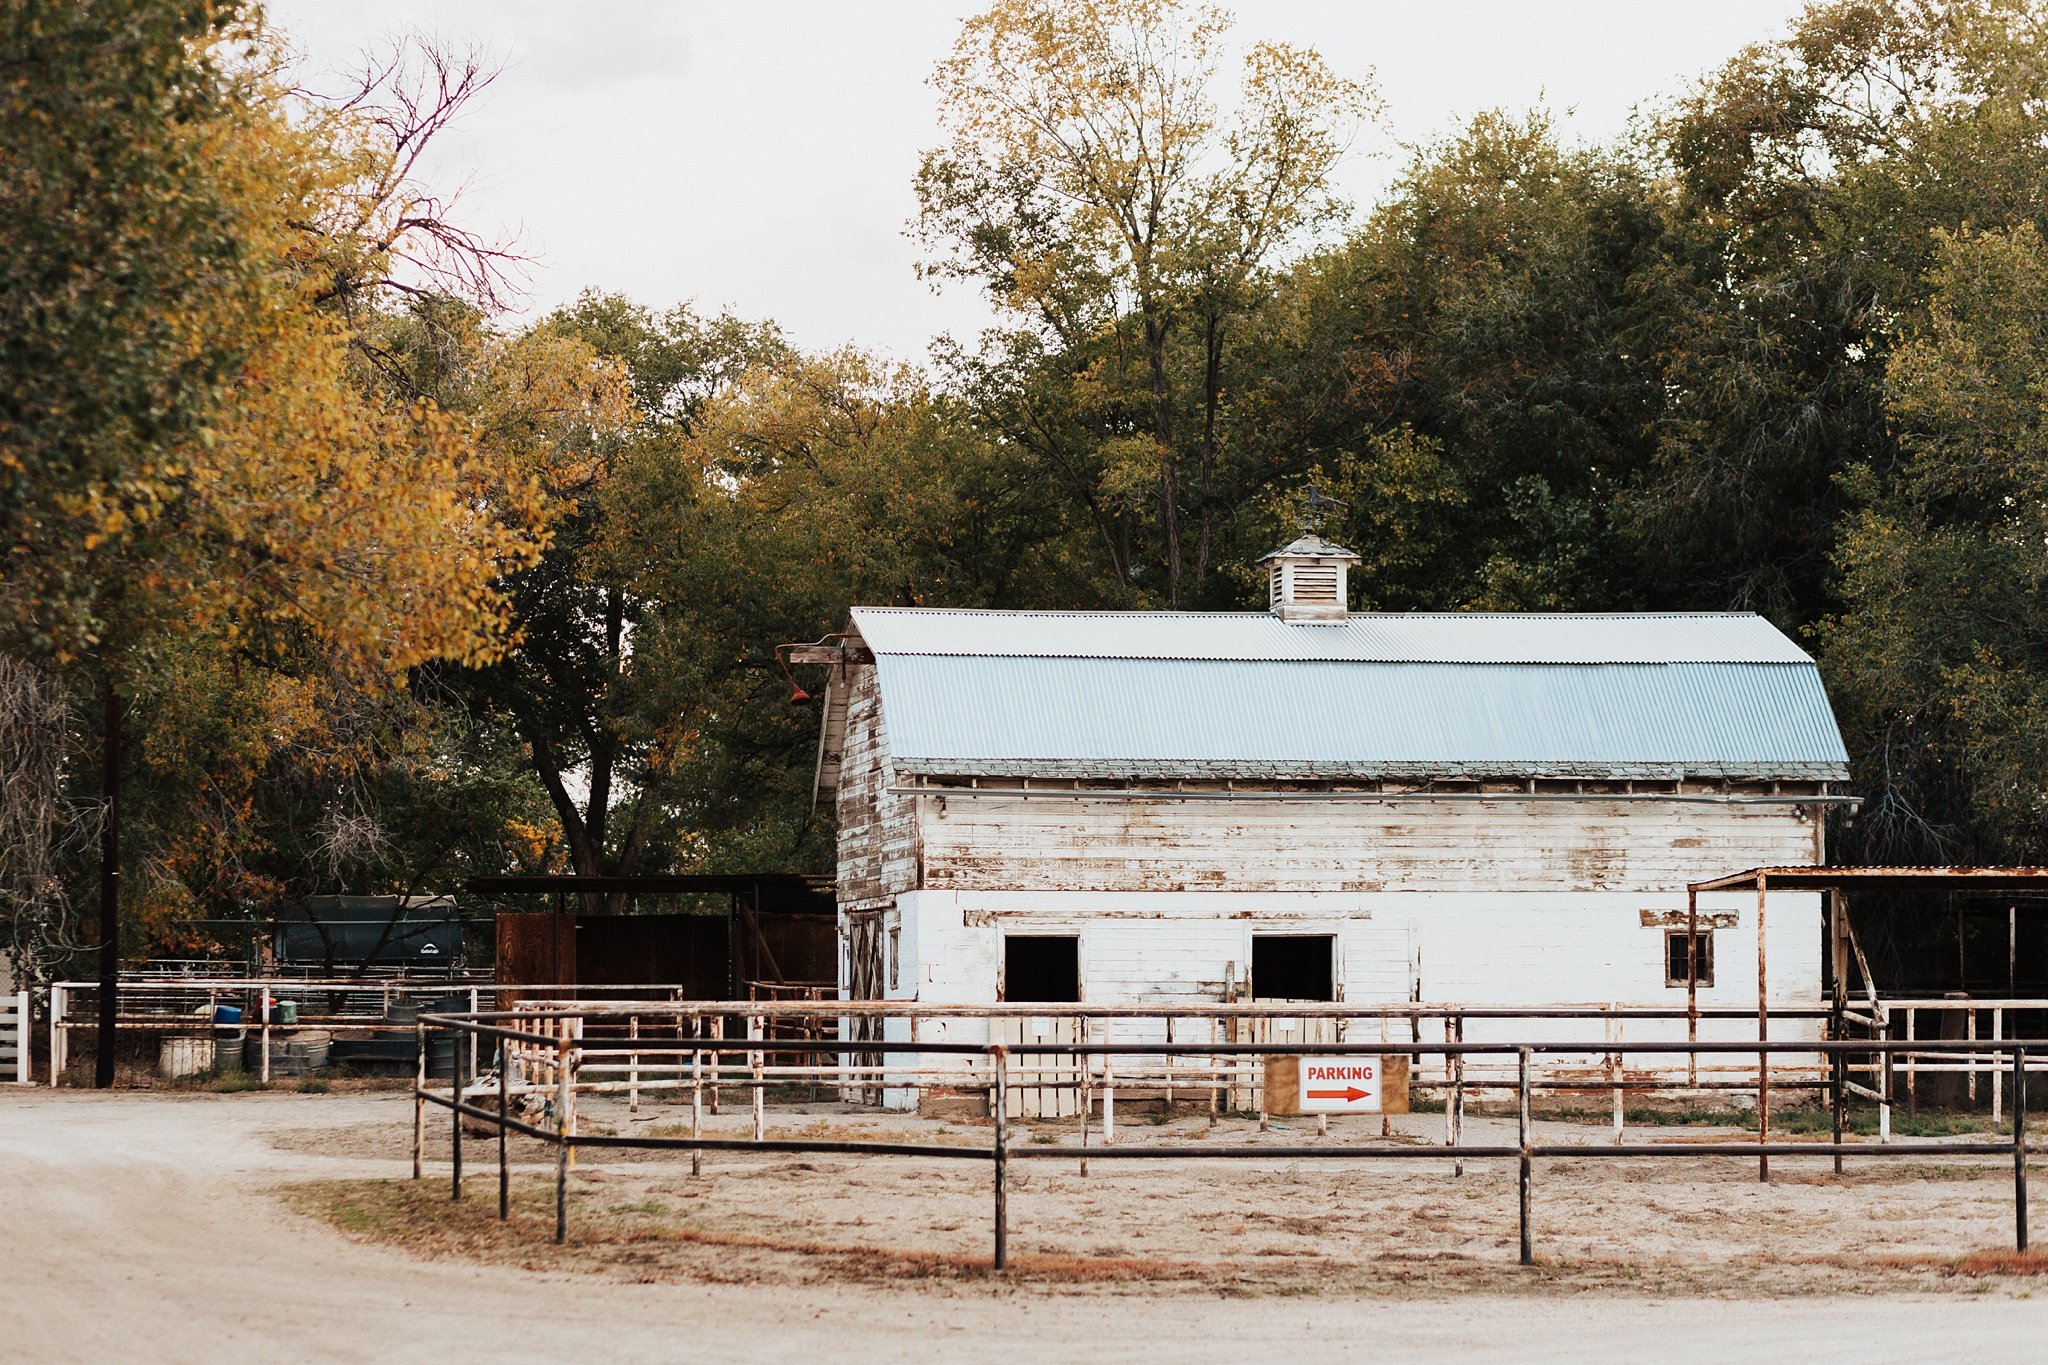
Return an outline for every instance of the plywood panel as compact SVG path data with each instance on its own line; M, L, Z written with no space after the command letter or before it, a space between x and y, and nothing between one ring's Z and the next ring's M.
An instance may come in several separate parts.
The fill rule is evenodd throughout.
M499 913L495 919L495 972L498 982L508 985L562 984L577 981L575 918L567 914L541 912L533 913ZM500 1008L510 1008L510 997L501 997Z
M1303 1113L1299 1101L1300 1057L1296 1055L1277 1055L1264 1058L1264 1108L1267 1113L1279 1116L1294 1116ZM1410 1112L1410 1081L1411 1059L1404 1054L1382 1054L1379 1058L1381 1094L1380 1106L1373 1114L1405 1114Z

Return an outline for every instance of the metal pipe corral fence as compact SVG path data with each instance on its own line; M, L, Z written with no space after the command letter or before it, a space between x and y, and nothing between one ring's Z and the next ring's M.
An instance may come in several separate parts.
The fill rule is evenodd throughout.
M2048 1039L1733 1038L1468 1040L1463 1034L1464 1017L1518 1020L1613 1018L1618 1012L1338 1008L1328 1016L1347 1020L1428 1017L1451 1021L1442 1040L1278 1037L1147 1038L956 1040L917 1036L913 1017L1010 1017L1020 1009L837 1002L808 1004L811 1015L875 1014L904 1021L907 1037L776 1037L767 1023L793 1013L766 1002L675 1002L591 1005L555 1001L520 1009L420 1016L415 1086L414 1175L422 1173L427 1105L451 1111L452 1197L462 1193L461 1126L466 1117L493 1128L498 1139L499 1217L509 1216L507 1133L551 1143L556 1153L555 1240L568 1235L567 1172L579 1148L689 1151L694 1174L708 1152L812 1153L991 1163L993 1269L1008 1267L1007 1171L1013 1160L1103 1160L1447 1160L1461 1174L1467 1161L1512 1160L1517 1164L1521 1264L1535 1262L1532 1215L1538 1160L1744 1158L1766 1173L1771 1157L1912 1159L2009 1154L2014 1164L2014 1242L2027 1251L2026 1074L2043 1066ZM1176 1087L1192 1104L1203 1090L1238 1092L1262 1083L1258 1070L1279 1061L1325 1058L1402 1058L1413 1087L1426 1058L1441 1061L1424 1087L1445 1089L1446 1136L1440 1145L1322 1142L1313 1145L1117 1143L1113 1121L1115 1092ZM1828 1091L1835 1122L1831 1141L1775 1140L1761 1111L1755 1140L1674 1144L1627 1142L1618 1122L1611 1142L1544 1143L1533 1138L1531 1101L1539 1090L1685 1090L1706 1057L1751 1060L1749 1086L1764 1104L1770 1088L1799 1084ZM1886 1073L1907 1053L2011 1075L2012 1136L1894 1143L1886 1126L1876 1143L1843 1140L1844 1080L1854 1062ZM993 1130L988 1146L767 1135L764 1101L769 1088L801 1085L847 1093L910 1092L925 1084L986 1096ZM690 1136L585 1134L576 1127L576 1096L688 1089L692 1100ZM1011 1146L1009 1122L1021 1091L1072 1088L1083 1095L1081 1147ZM496 1047L496 1077L437 1089L425 1076L429 1037L438 1030ZM1271 1005L1210 1010L1032 1006L1031 1012L1097 1020L1214 1017L1237 1022L1301 1018L1305 1009ZM1457 1119L1468 1091L1508 1091L1516 1104L1517 1140L1512 1144L1466 1142ZM722 1086L749 1090L755 1102L751 1136L703 1136L702 1094ZM512 1115L512 1096L546 1096L552 1120L533 1124ZM1589 1080L1566 1062L1592 1051L1604 1054L1606 1066ZM744 1019L744 1036L705 1035L704 1020ZM1101 1102L1101 1141L1088 1143L1089 1098ZM1619 1017L1686 1018L1685 1011L1644 1010ZM1664 1058L1663 1070L1626 1063Z

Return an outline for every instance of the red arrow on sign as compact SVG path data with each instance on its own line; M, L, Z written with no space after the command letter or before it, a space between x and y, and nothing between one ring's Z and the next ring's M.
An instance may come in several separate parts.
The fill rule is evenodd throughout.
M1308 1099L1338 1100L1348 1103L1355 1102L1370 1097L1372 1092L1354 1087L1348 1087L1341 1090L1310 1090L1305 1093Z

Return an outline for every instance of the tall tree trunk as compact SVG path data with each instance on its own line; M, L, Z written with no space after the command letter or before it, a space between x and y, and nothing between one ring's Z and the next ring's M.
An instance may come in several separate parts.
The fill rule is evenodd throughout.
M1177 471L1172 444L1171 407L1166 358L1167 327L1165 318L1156 311L1147 311L1144 321L1153 403L1153 426L1159 464L1162 531L1164 537L1169 609L1181 608L1183 568Z
M592 851L593 873L604 875L611 830L610 819L620 744L619 735L600 715L589 728L590 779L584 822ZM604 698L614 698L623 672L625 597L615 585L604 590L607 683ZM625 896L584 893L581 898L584 914L615 914L623 912ZM621 875L629 870L622 865L608 870Z
M1222 324L1220 315L1212 309L1205 318L1205 360L1203 429L1201 438L1198 501L1200 510L1198 544L1193 577L1195 594L1200 595L1213 550L1213 534L1216 505L1214 486L1217 447L1216 427L1220 393L1220 362L1222 343Z
M120 848L119 827L122 761L122 707L110 669L103 681L102 791L103 809L101 828L99 990L98 1038L95 1063L95 1088L110 1088L114 1082L116 1025L118 1014Z

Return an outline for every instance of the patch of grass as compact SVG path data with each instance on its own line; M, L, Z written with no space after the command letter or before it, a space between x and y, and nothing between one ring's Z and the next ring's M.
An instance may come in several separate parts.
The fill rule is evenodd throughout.
M615 1214L658 1216L666 1214L669 1210L668 1205L656 1199L647 1199L633 1203L611 1205L608 1211Z
M266 1085L256 1074L244 1071L220 1073L204 1082L200 1088L213 1093L237 1093L267 1089Z
M2048 1253L2000 1249L1976 1251L1953 1257L1896 1255L1871 1258L1871 1263L1891 1269L1915 1270L1930 1269L1949 1276L1974 1278L1995 1276L2018 1277L2048 1277Z
M341 1192L319 1209L339 1229L351 1235L381 1240L389 1238L399 1229L399 1206L391 1200L365 1196L364 1192Z
M1729 1127L1754 1126L1754 1121L1729 1108L1697 1106L1669 1107L1624 1107L1624 1120L1627 1125L1644 1127L1679 1126ZM1609 1125L1612 1121L1612 1106L1557 1105L1532 1107L1532 1117L1541 1120ZM1500 1114L1512 1114L1512 1108L1500 1107ZM1468 1112L1485 1112L1476 1107L1468 1105Z
M1910 1116L1895 1106L1890 1129L1895 1137L1938 1137L2012 1132L2009 1121L1993 1126L1987 1114L1930 1111ZM1801 1108L1772 1113L1771 1125L1774 1132L1802 1135L1827 1135L1832 1133L1832 1117L1826 1109ZM1844 1133L1862 1136L1875 1136L1879 1130L1879 1117L1875 1108L1851 1108L1846 1118ZM1743 1126L1753 1130L1758 1125L1752 1114L1745 1117Z
M306 1094L328 1094L329 1088L327 1081L315 1078L308 1078L300 1080L296 1087L297 1093Z
M1726 1109L1689 1106L1675 1109L1645 1108L1624 1108L1625 1123L1640 1126L1754 1126L1741 1115ZM1611 1109L1607 1116L1611 1123Z
M332 1180L287 1186L283 1195L294 1208L358 1239L396 1245L428 1257L454 1256L533 1269L611 1269L637 1280L677 1277L729 1278L732 1253L754 1251L784 1254L823 1263L837 1277L852 1280L1002 1279L1062 1283L1148 1282L1201 1279L1216 1273L1215 1265L1124 1255L1021 1254L1012 1256L1010 1269L998 1277L984 1253L947 1253L830 1243L689 1225L673 1212L651 1213L652 1202L606 1206L571 1188L567 1245L553 1244L554 1210L552 1180L513 1179L511 1219L499 1221L495 1199L474 1196L459 1202L449 1200L445 1182L437 1180Z

